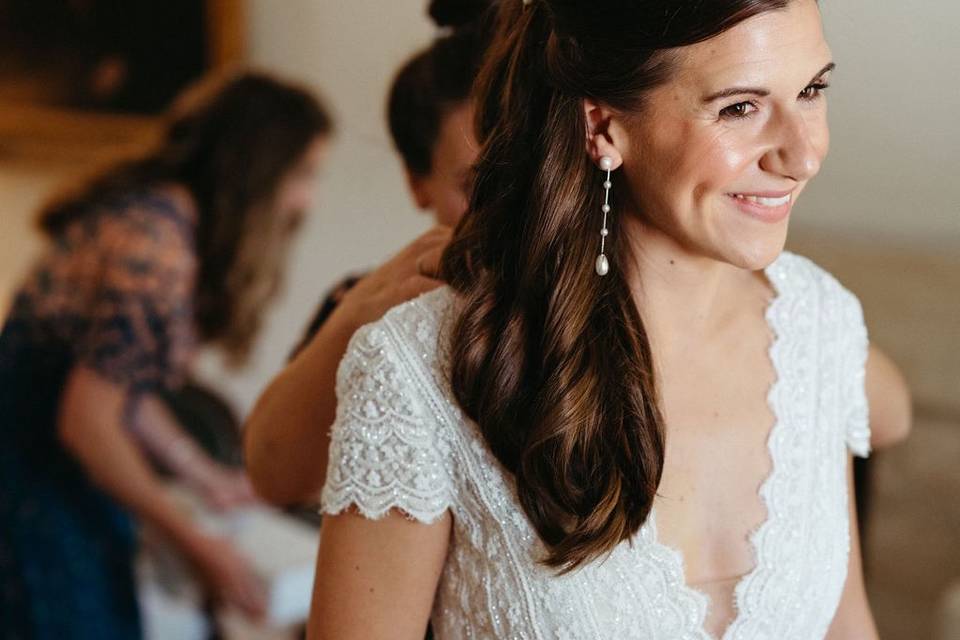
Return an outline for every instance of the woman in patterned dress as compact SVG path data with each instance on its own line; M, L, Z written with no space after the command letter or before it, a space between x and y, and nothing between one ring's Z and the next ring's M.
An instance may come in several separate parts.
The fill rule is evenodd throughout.
M179 383L198 344L220 345L234 362L242 362L260 325L263 307L278 288L285 250L311 200L314 176L332 125L323 107L308 92L262 75L244 73L210 91L191 93L180 103L156 149L142 158L122 164L87 184L79 193L51 205L40 215L40 226L51 242L18 291L0 337L0 636L11 639L124 639L141 637L132 567L136 520L150 523L181 550L216 596L254 615L264 609L263 595L245 560L224 541L199 531L167 498L147 463L148 455L181 476L216 505L227 506L252 498L247 481L214 463L185 436L153 392Z

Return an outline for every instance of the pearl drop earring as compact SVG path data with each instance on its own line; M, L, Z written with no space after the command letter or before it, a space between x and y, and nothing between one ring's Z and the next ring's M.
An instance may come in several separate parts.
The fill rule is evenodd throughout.
M604 203L601 208L603 215L603 225L600 233L601 237L601 244L600 253L596 260L595 266L596 272L599 276L605 276L609 271L609 262L605 254L605 242L609 232L607 225L607 220L611 207L609 202L610 190L612 186L611 177L611 172L613 168L613 159L607 156L603 156L600 160L600 166L602 170L606 171L606 176L603 186L605 190L605 194Z

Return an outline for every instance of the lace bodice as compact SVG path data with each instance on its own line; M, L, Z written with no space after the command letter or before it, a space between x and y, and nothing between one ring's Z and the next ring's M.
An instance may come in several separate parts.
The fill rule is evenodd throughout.
M448 384L449 350L445 335L456 304L453 293L444 287L401 306L356 333L338 373L338 413L333 430L328 476L321 500L324 513L338 513L353 504L365 517L377 519L395 507L418 521L432 522L449 510L453 517L453 534L431 617L437 639L709 639L703 627L709 602L703 594L685 585L681 555L657 541L655 515L651 516L629 544L621 544L607 557L560 577L538 562L545 550L516 501L511 477L495 460L475 426L458 408ZM776 338L769 353L778 377L767 398L776 419L768 441L773 468L760 490L769 516L751 537L757 565L735 587L738 615L723 635L724 640L823 638L834 615L845 582L849 545L846 472L847 449L865 457L870 449L864 381L867 340L859 302L832 277L804 258L786 253L765 271L777 293L766 314Z

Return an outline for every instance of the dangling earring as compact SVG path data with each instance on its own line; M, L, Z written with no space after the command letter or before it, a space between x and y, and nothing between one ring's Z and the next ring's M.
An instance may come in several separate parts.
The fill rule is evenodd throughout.
M609 262L605 254L605 242L609 232L607 226L607 220L611 207L609 203L610 191L612 186L611 179L611 173L613 166L613 160L607 156L603 156L600 160L600 166L602 170L606 171L606 178L603 184L605 191L604 203L601 208L603 215L603 225L600 233L601 237L601 246L600 253L596 260L595 266L596 272L599 276L605 276L609 271Z

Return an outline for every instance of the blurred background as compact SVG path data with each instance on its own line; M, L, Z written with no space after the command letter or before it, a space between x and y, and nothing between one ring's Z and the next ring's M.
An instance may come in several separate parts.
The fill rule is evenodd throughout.
M430 225L430 219L414 210L383 117L386 91L397 66L437 33L421 0L331 2L314 0L114 0L0 0L0 319L9 307L9 297L43 244L32 223L37 209L54 191L100 165L143 148L156 132L158 114L187 83L228 66L249 65L301 82L318 91L335 112L338 133L317 187L318 203L295 247L285 289L270 315L250 363L241 371L228 371L215 353L203 354L197 376L223 396L235 416L243 417L271 376L278 371L324 291L345 273L373 266ZM861 297L872 337L902 368L914 393L915 424L908 441L876 456L869 521L864 544L868 585L882 638L960 638L960 592L949 593L960 584L960 121L960 41L960 5L950 0L884 4L869 0L826 0L822 4L828 36L838 65L830 92L833 147L824 169L795 209L789 248L815 259ZM232 633L237 637L252 633L241 624Z

